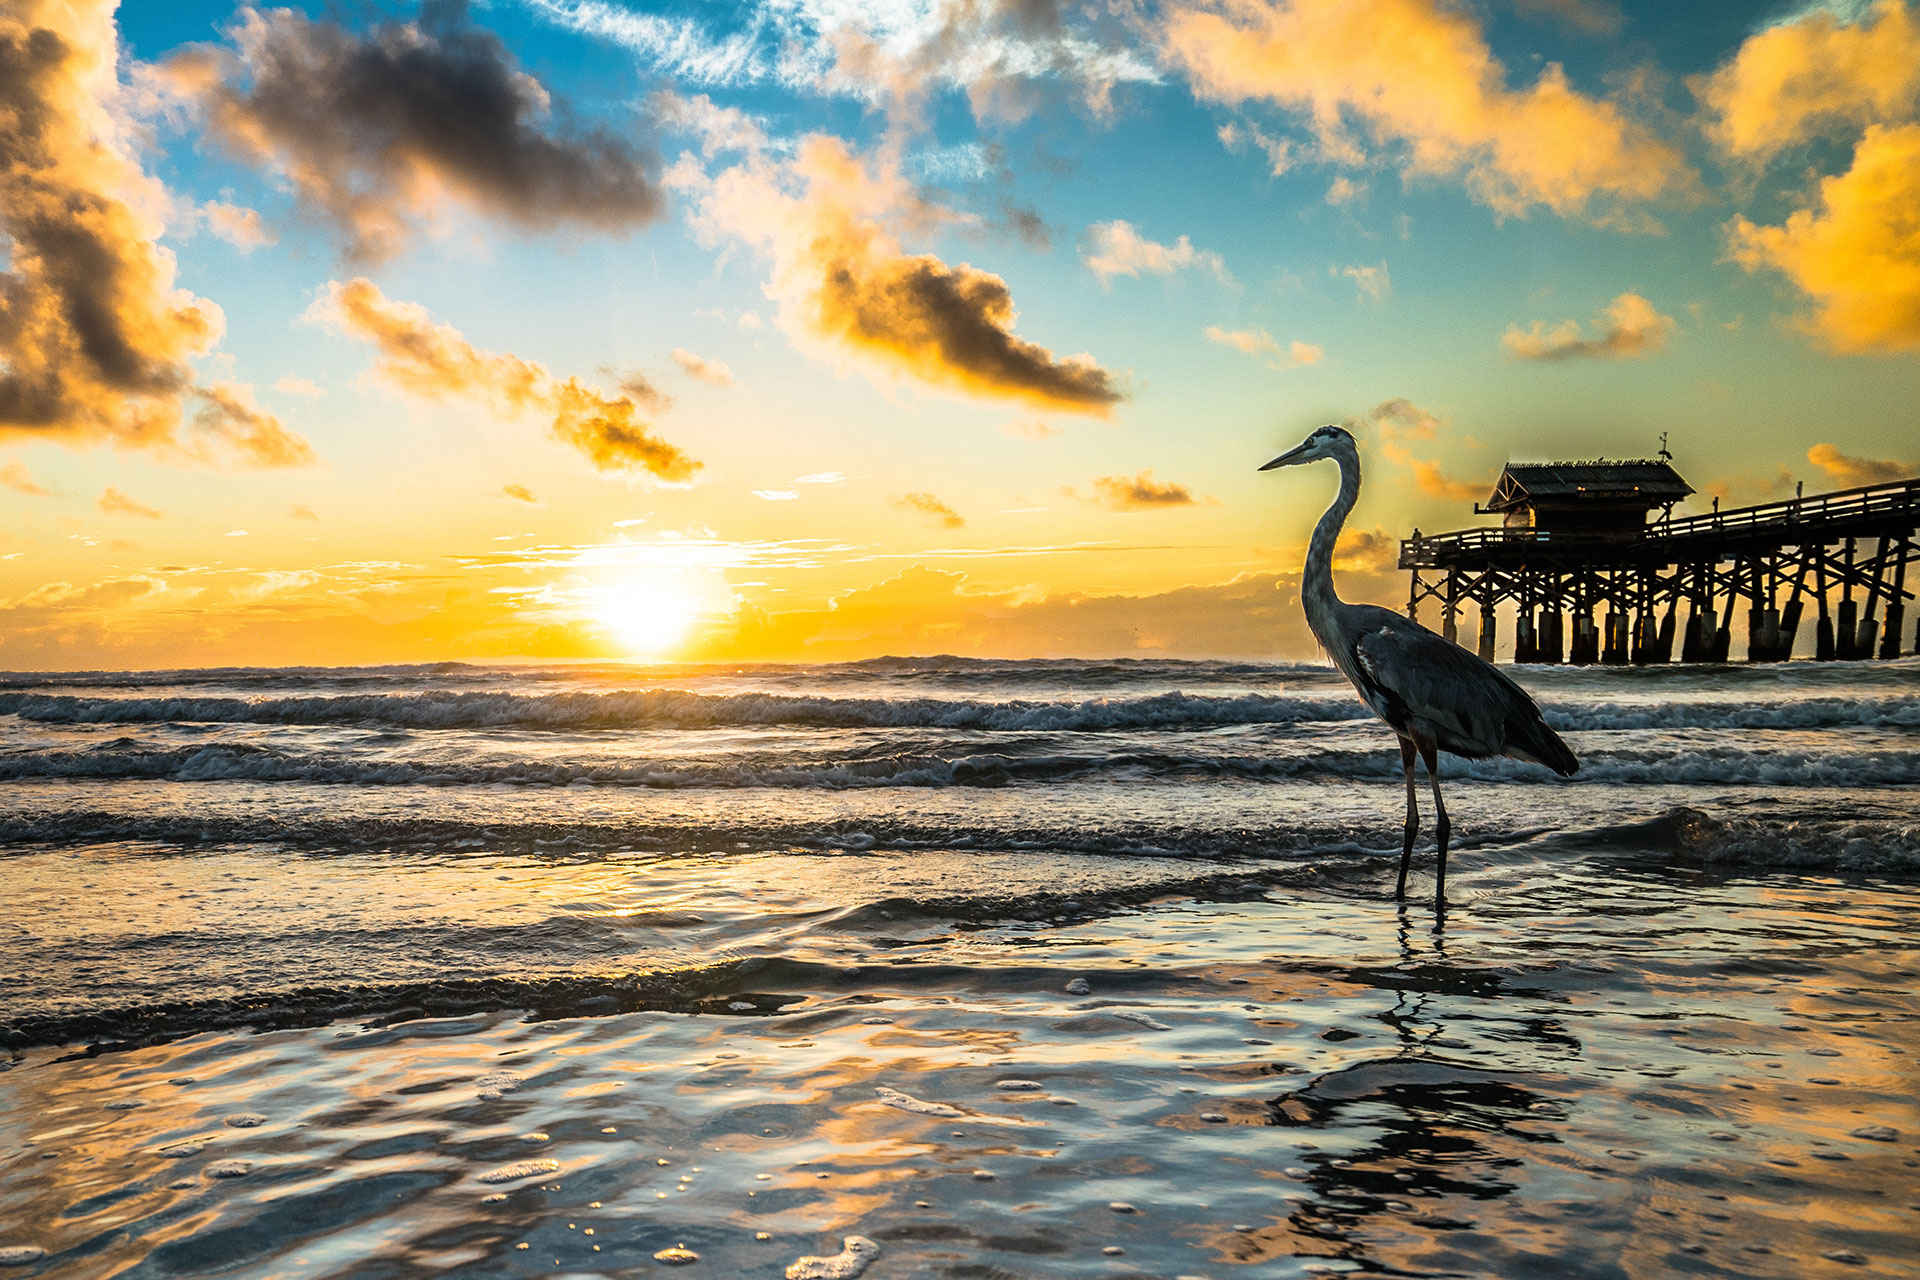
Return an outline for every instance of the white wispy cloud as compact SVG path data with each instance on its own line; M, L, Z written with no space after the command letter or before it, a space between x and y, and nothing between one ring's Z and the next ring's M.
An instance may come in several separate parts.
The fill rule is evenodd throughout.
M676 80L705 87L730 87L763 82L773 75L775 41L763 10L742 30L722 34L692 18L643 12L599 0L524 0L531 11L563 28L625 48L654 70L673 76Z
M1159 69L1110 15L1080 16L1077 23L1035 20L1018 5L990 11L952 0L764 0L735 8L733 22L651 12L606 0L522 0L530 11L560 27L625 48L646 68L693 87L724 88L774 83L803 93L857 98L871 102L904 102L930 87L966 91L977 110L1004 109L1020 113L1021 88L1049 80L1073 84L1097 108L1116 84L1161 82Z

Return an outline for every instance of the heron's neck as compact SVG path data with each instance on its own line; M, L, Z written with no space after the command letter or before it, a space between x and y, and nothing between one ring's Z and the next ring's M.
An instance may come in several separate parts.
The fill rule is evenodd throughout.
M1334 501L1320 519L1311 537L1305 560L1302 587L1302 600L1310 623L1321 617L1330 617L1333 609L1341 603L1335 591L1332 576L1332 563L1335 545L1346 520L1357 499L1361 479L1358 458L1350 456L1337 456L1341 477L1339 492Z

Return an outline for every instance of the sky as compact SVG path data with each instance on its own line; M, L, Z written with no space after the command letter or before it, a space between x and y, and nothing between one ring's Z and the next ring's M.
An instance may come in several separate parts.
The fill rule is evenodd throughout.
M278 8L19 0L0 15L0 668L61 669L483 660L810 661L922 652L999 656L1309 656L1296 590L1306 537L1336 487L1331 466L1256 474L1257 466L1327 421L1360 437L1366 479L1336 566L1347 599L1404 601L1398 538L1467 526L1505 461L1653 455L1664 435L1699 509L1900 478L1920 467L1920 7L1901 0L1775 5L1403 0L766 0L742 5L545 0Z

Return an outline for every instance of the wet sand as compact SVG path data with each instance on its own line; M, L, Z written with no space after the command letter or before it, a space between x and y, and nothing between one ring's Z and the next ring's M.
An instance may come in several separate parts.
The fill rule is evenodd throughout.
M1372 883L1221 901L1181 894L1084 919L865 923L807 961L739 959L713 977L700 1012L484 1013L205 1034L91 1056L70 1046L19 1052L0 1090L0 1274L303 1276L634 1274L944 1276L1279 1276L1348 1271L1430 1276L1910 1276L1920 1270L1920 891L1899 881L1776 872L1745 876L1672 868L1627 856L1455 863L1453 909L1438 933L1426 903L1397 912Z

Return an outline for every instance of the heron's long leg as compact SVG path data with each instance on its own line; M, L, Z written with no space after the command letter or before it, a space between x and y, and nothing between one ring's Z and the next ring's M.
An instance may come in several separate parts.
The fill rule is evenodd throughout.
M1436 910L1444 910L1446 865L1450 827L1441 793L1437 770L1437 746L1430 738L1417 744L1423 757L1431 784L1436 813L1435 831L1438 849L1437 863Z
M1404 899L1408 872L1413 848L1419 830L1419 817L1415 772L1416 748L1410 739L1402 737L1399 741L1406 786L1407 808L1403 848L1395 899Z

